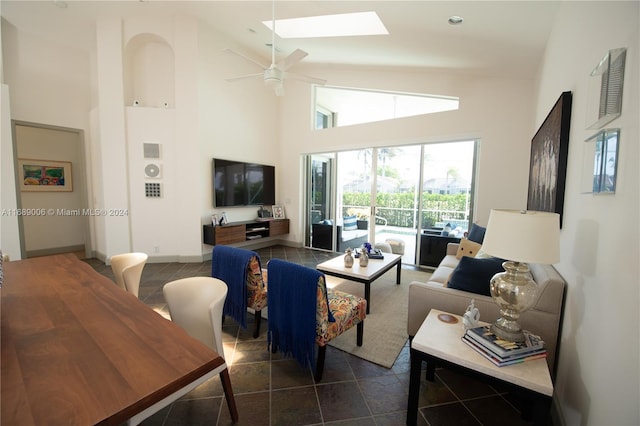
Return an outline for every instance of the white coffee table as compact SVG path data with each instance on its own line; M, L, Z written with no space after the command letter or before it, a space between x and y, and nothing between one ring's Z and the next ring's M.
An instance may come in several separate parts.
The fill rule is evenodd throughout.
M465 332L461 316L455 315L432 309L411 342L411 366L409 392L407 411L407 425L416 425L422 361L427 361L427 379L433 382L436 365L462 370L491 382L500 382L512 391L523 394L525 400L530 403L523 416L533 415L536 424L547 424L553 392L553 385L545 358L507 366L498 367L468 346L461 339ZM439 318L458 320L454 323L443 321Z
M370 286L372 282L384 274L395 266L397 267L396 280L396 284L400 285L401 275L401 255L389 253L383 253L383 259L369 259L367 267L360 267L357 259L355 259L354 265L350 268L345 267L344 262L344 255L339 256L317 265L316 269L328 275L334 276L365 284L365 299L367 303L366 313L369 314L371 305L370 294Z

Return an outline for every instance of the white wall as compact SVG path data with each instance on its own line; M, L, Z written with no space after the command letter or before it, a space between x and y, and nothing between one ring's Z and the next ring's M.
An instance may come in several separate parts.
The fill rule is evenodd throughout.
M536 125L540 125L561 91L573 91L573 101L563 225L561 233L561 261L556 267L568 283L568 287L556 386L556 397L560 402L564 419L568 425L640 425L639 334L639 234L638 230L639 208L639 116L639 2L563 2L549 41L540 76L536 114ZM627 50L622 116L606 126L621 128L616 195L593 195L580 193L584 140L596 132L586 129L587 101L589 74L608 50L625 46Z
M525 80L501 80L451 73L407 71L390 71L342 68L334 66L329 69L316 68L303 73L325 79L333 86L369 88L384 90L455 96L460 98L460 110L316 131L312 129L312 96L310 86L288 80L280 118L281 134L280 157L283 164L291 165L283 170L278 183L285 196L282 201L292 219L290 239L302 242L302 185L299 166L301 154L371 147L476 139L481 141L479 156L478 181L474 220L485 225L491 208L526 208L530 143L533 132L533 82Z
M26 33L21 32L2 19L2 62L4 83L2 97L2 167L2 208L16 208L15 175L13 169L13 146L10 119L56 126L85 131L85 136L89 125L88 114L90 101L89 86L89 64L85 53L42 40ZM2 240L3 250L8 251L12 259L20 259L20 247L15 245L18 232L18 225L16 217L4 217L2 221Z
M212 29L201 27L199 34L200 63L198 71L199 92L198 105L200 149L199 156L195 159L201 184L196 195L201 204L201 224L210 224L212 213L220 213L224 210L213 208L212 162L213 158L247 161L276 166L276 194L277 200L281 198L284 190L280 185L283 169L290 167L280 156L276 141L278 121L277 99L274 94L265 88L261 78L228 83L226 78L260 72L256 65L230 53L223 52L223 48L236 48ZM252 220L256 218L258 207L224 208L230 221ZM203 245L203 253L207 254L211 252L212 246Z
M21 259L20 239L18 229L18 215L12 213L16 212L17 206L17 200L15 183L14 164L14 153L12 139L10 110L9 89L7 85L1 84L0 124L1 133L0 136L0 182L1 187L0 208L3 212L0 215L0 247L4 253L14 260Z

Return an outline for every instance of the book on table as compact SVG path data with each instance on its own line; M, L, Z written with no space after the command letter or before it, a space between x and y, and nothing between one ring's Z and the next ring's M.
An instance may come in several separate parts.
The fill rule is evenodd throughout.
M476 341L465 334L462 339L465 343L481 355L486 358L494 364L499 367L521 363L528 361L545 358L548 354L544 348L536 351L518 355L514 355L504 358L498 356L487 349Z
M501 339L494 334L491 330L491 325L487 325L468 329L464 334L496 355L500 358L505 358L517 355L529 354L544 349L544 341L538 336L527 331L523 331L525 338L523 342L514 342Z
M369 253L368 255L369 259L384 259L384 255L380 249L372 249ZM357 249L356 247L355 254L354 258L359 258L362 249Z

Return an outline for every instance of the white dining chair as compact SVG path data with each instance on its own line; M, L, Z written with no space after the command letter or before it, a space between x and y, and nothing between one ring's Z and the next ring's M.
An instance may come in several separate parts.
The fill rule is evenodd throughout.
M143 269L148 258L147 254L139 252L134 252L132 253L125 253L112 256L110 260L112 270L117 284L130 293L138 297L140 281Z
M226 284L221 280L215 278L196 276L177 280L166 283L163 288L163 294L168 306L171 320L185 330L189 335L198 340L224 357L222 338L222 312L228 289ZM233 423L238 423L238 413L231 385L227 364L225 362L190 384L129 419L128 425L136 425L213 377L219 375Z

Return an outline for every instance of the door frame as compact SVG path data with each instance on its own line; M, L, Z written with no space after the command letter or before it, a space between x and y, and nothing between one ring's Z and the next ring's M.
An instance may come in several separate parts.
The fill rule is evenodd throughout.
M22 210L22 200L20 186L21 179L18 164L18 138L16 128L18 126L48 130L61 131L75 134L77 138L78 142L77 150L79 159L78 164L73 165L73 175L75 186L80 191L81 205L81 209L85 210L89 208L88 201L88 193L89 189L86 177L86 150L84 134L84 130L79 129L11 119L11 124L14 162L16 193L16 205L18 210ZM91 246L91 231L89 219L88 215L79 215L84 231L84 251L87 258L93 257L93 252ZM20 243L21 258L26 260L27 254L25 240L25 233L23 215L18 215L18 232ZM67 248L61 247L59 251L55 248L40 251L37 255L42 255L55 254L68 251Z

